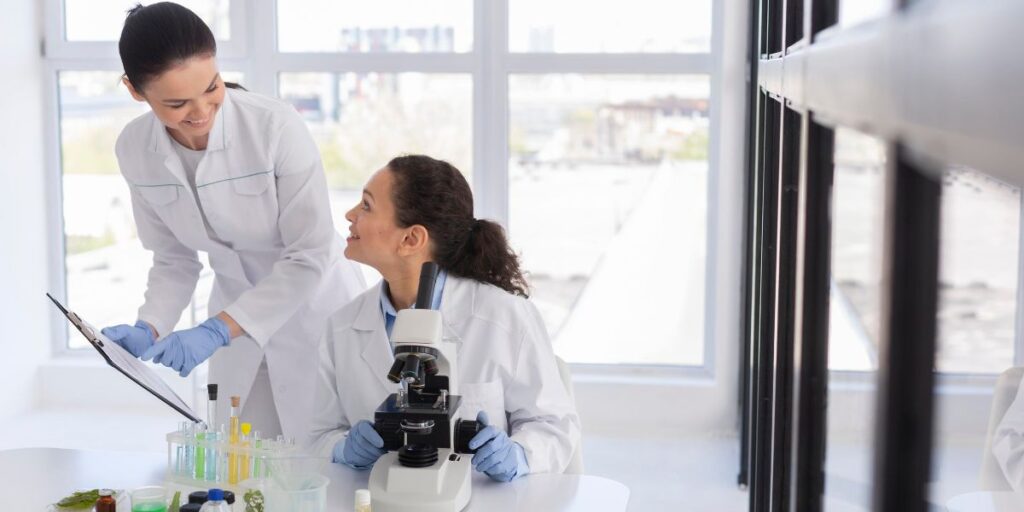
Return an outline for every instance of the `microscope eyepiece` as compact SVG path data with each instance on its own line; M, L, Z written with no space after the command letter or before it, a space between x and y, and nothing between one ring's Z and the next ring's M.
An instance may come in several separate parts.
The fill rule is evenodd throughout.
M388 373L387 378L391 381L397 384L402 380L401 375L402 369L404 368L405 362L404 360L396 358L391 368Z
M411 383L419 382L421 379L421 360L419 356L415 354L409 354L405 359L404 365L401 374L401 378L410 382Z

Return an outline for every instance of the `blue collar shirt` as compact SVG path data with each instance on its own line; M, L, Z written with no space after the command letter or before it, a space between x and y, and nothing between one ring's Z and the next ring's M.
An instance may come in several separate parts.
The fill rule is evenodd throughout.
M380 291L380 305L385 321L387 337L393 348L394 348L391 338L394 323L397 316L397 311L388 296L388 287L387 282L382 280ZM431 308L439 310L441 302L444 286L446 279L446 271L440 270L437 276L433 292ZM412 308L416 308L416 304L413 304Z

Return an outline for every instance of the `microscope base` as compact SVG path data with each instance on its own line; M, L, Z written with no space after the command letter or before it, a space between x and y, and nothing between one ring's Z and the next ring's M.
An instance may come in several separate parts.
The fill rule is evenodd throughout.
M453 461L448 458L453 452L449 449L440 449L438 455L440 460L432 466L425 468L410 468L402 466L398 461L396 452L390 452L381 457L375 464L370 474L369 487L372 502L371 507L374 512L459 512L468 504L471 493L471 461L469 456L457 455L458 460Z

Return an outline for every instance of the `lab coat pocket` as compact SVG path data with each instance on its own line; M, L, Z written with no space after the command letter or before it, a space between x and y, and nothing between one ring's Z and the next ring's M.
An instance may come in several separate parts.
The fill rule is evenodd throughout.
M273 175L272 171L258 173L252 173L231 179L232 186L235 192L241 195L250 196L255 196L263 194L268 188Z
M504 404L504 394L502 381L492 381L479 383L467 383L461 384L460 389L462 400L458 417L475 420L478 412L482 410L486 412L492 425L507 431L507 422Z
M171 203L178 199L179 195L179 185L154 185L152 186L136 186L136 189L148 204L155 206L163 206Z
M244 173L235 178L230 178L230 191L218 189L219 193L225 194L222 200L211 201L211 207L207 212L209 220L217 232L225 239L231 242L236 249L247 250L255 249L266 250L274 247L277 239L277 229L278 209L277 198L271 183L274 179L273 171Z

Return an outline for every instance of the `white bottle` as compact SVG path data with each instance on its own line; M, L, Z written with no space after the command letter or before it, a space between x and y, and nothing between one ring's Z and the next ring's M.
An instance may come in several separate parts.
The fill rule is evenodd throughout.
M231 512L231 508L224 499L223 490L214 488L208 491L208 501L202 505L200 512Z
M369 489L359 489L355 491L354 512L371 512L371 495Z

